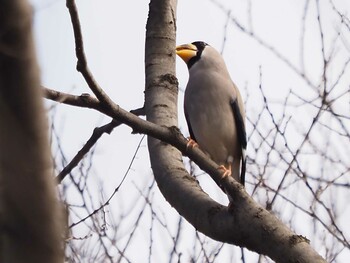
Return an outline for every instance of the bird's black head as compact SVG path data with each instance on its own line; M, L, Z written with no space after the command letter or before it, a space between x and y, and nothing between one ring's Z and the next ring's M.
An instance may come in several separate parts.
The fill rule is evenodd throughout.
M191 43L197 47L197 51L196 56L192 57L188 62L187 65L189 70L198 60L199 60L201 56L203 51L208 44L202 41L196 41Z

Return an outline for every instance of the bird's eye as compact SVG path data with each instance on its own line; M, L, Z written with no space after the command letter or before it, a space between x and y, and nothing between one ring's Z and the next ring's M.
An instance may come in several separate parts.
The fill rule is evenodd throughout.
M205 46L209 45L205 42L201 41L196 41L191 44L195 45L197 47L198 51L202 51L205 47Z

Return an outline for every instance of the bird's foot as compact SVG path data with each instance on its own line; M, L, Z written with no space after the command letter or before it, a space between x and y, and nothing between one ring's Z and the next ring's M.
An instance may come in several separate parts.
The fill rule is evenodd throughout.
M186 150L190 149L191 148L198 147L198 144L193 139L189 138L187 143L186 146Z
M226 168L224 165L220 165L217 169L222 171L222 179L228 176L231 176L231 166L228 167L230 168Z

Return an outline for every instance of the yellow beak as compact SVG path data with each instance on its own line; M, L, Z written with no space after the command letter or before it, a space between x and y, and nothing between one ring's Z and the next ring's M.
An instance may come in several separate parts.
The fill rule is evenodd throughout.
M197 48L195 45L191 44L185 44L176 47L176 54L183 59L186 64L187 64L190 59L195 56L196 56L197 52Z

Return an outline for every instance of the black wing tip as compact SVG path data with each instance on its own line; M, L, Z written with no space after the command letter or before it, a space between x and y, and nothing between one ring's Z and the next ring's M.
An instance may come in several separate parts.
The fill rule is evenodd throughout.
M245 182L246 166L246 157L242 156L241 172L240 181L240 183L244 186L245 186Z
M245 185L246 162L245 151L247 147L247 139L246 134L244 121L241 113L239 107L238 103L237 98L233 99L232 98L231 104L233 112L235 122L237 129L237 133L239 142L241 146L242 156L241 170L241 174L240 181L243 186Z

